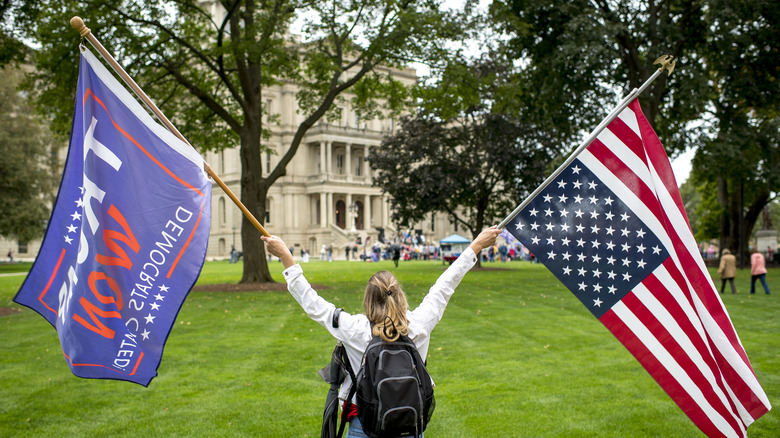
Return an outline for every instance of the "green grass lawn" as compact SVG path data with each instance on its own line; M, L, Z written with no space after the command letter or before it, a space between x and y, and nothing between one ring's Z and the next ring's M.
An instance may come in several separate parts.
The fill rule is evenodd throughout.
M0 265L0 274L19 273L23 272L27 272L31 268L32 264L31 262L17 262L13 263L3 262Z
M72 376L62 355L54 329L37 313L10 302L25 276L0 276L0 306L22 310L0 319L0 436L168 437L211 436L318 437L327 386L316 373L327 363L335 343L323 328L309 320L287 292L191 292L169 337L157 378L146 388L128 382L82 379ZM541 264L517 263L488 265L510 269L470 272L456 292L432 338L427 366L436 383L437 408L425 437L687 437L703 435L624 348ZM722 296L758 377L774 406L780 403L780 269L771 270L767 277L774 295L749 295L749 271L740 271L737 281L739 294ZM320 295L351 312L359 312L366 279L378 269L395 271L414 307L445 267L429 262L406 262L396 269L391 263L315 262L303 266L309 282L329 286ZM206 264L198 284L237 282L242 266L212 261ZM749 428L750 437L780 437L780 417L776 407ZM272 262L271 271L280 279L281 264Z

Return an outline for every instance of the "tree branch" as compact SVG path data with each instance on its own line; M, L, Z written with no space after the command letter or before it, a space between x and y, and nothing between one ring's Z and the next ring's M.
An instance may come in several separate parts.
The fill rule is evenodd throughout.
M233 84L229 77L206 55L203 52L188 41L180 37L172 30L158 21L139 18L128 14L122 11L118 8L113 8L119 15L127 20L140 24L146 24L154 27L171 37L171 39L178 43L185 48L197 58L204 62L207 68L216 74L225 85L229 91L231 95L239 105L244 106L244 101L240 94Z
M222 3L225 8L227 12L221 24L217 29L217 45L218 49L222 49L224 34L225 36L225 29L229 22L231 17L235 11L236 7L239 5L241 0L235 0L232 5L228 8L224 2ZM224 55L221 50L219 50L219 54L217 58L217 63L221 74L224 75L226 74L224 68ZM216 23L214 23L216 28Z
M174 76L178 82L188 90L194 96L200 100L212 111L225 121L236 133L240 133L242 127L240 123L222 106L214 99L182 74L178 66L174 65L169 60L165 60L160 65Z
M621 48L621 53L629 74L629 82L632 87L640 86L640 73L642 68L640 58L637 47L632 42L627 31L627 26L613 10L609 6L606 0L596 0L597 6L602 12L607 20L620 25L621 29L616 36L616 41Z
M449 205L445 205L444 208L445 212L453 218L454 222L462 224L466 228L474 235L474 230L472 226L467 222L460 217Z

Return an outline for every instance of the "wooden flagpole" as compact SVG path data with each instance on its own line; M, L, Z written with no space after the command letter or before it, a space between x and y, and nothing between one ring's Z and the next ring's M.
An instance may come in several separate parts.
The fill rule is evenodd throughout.
M70 21L71 26L79 32L82 38L86 39L100 54L123 80L141 100L156 116L165 126L170 131L180 139L192 147L192 146L186 139L138 85L116 61L85 25L82 19L75 15ZM227 186L208 164L204 161L204 170L222 189L239 208L247 219L252 223L259 232L268 237L270 235L253 215Z
M498 224L497 228L502 229L533 199L557 177L562 171L568 167L571 163L619 114L659 76L665 69L670 76L675 66L676 60L670 55L664 55L656 60L653 64L661 64L660 68L638 88L633 89L628 95L624 97L621 101L581 144L572 152L565 162L558 167L551 175L508 216L504 220Z

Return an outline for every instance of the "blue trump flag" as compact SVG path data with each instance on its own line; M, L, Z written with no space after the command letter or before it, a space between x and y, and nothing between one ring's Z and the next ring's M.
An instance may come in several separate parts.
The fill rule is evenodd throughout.
M156 122L90 51L83 48L69 151L59 192L40 252L28 276L14 300L38 312L56 328L64 356L73 373L79 377L127 380L146 386L156 376L167 337L186 296L198 277L204 262L210 226L211 184L203 168L203 160L195 150Z

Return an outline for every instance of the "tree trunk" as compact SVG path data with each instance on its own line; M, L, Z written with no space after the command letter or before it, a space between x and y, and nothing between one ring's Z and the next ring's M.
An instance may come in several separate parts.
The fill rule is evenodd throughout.
M242 165L241 188L240 200L262 225L265 221L265 212L268 187L262 173L262 156L260 152L260 130L249 128L241 136L240 156ZM242 221L241 234L244 260L242 277L239 283L261 283L274 282L269 271L264 242L261 239L261 234L245 216Z
M737 184L733 189L729 200L728 211L730 227L728 231L732 245L731 249L733 254L737 256L738 265L740 269L744 267L744 255L742 252L742 241L743 235L741 227L744 226L742 214L742 190L743 188L741 184Z
M720 249L729 249L734 254L736 254L736 249L734 245L733 235L731 231L731 209L729 208L730 202L728 183L723 176L719 176L717 180L718 196L719 205L720 203L722 210L720 221Z
M767 205L770 195L768 191L762 190L751 200L742 200L743 192L736 187L729 191L728 182L721 175L718 179L718 200L723 209L720 227L720 247L729 249L739 259L741 268L743 267L742 262L748 259L747 251L742 251L742 240L748 241L753 229L758 222L763 208ZM744 228L744 235L740 229L740 223ZM745 210L744 202L750 203Z
M242 221L241 235L242 239L243 255L244 260L242 277L239 283L263 283L274 282L268 267L267 256L264 243L261 239L262 235L245 216ZM251 201L242 195L242 201L258 220L263 224L264 220L260 219L265 217L265 189L262 192L261 201ZM242 193L245 191L242 187Z

